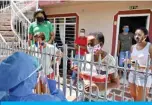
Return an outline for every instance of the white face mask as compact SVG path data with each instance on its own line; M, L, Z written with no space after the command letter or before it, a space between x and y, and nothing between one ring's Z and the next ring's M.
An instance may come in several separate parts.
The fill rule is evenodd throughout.
M84 33L80 33L80 36L85 36L85 34Z
M101 50L101 48L100 44L98 44L94 46L93 51L96 52L97 50Z
M87 47L88 52L91 53L92 53L93 49L93 46L92 48L89 44Z

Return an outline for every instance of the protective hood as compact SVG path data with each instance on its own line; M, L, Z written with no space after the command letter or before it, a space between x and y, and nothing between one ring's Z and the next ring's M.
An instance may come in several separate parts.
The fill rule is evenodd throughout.
M36 83L37 76L36 73L32 75L31 75L37 68L38 63L36 63L36 59L34 59L34 57L28 55L22 52L16 52L4 60L0 63L0 91L9 91L10 93L11 94L17 96L24 96L31 93Z

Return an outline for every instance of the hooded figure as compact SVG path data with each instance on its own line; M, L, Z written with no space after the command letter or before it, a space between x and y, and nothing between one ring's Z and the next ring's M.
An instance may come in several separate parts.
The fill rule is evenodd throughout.
M0 100L3 101L66 101L66 100L63 93L60 90L56 89L56 81L54 80L48 80L48 85L51 94L46 94L42 95L38 94L35 94L31 91L35 88L37 81L37 76L38 78L37 72L40 68L39 66L38 68L38 63L36 63L36 59L34 59L34 57L28 55L22 52L17 52L15 53L4 60L0 63L0 91L5 91L9 93Z

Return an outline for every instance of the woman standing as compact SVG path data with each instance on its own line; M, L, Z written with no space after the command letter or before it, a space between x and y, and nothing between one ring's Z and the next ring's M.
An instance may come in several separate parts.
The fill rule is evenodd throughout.
M151 43L147 42L149 41L148 36L148 30L145 28L138 28L135 32L135 37L134 37L137 43L138 44L133 45L131 49L131 57L132 65L131 69L135 69L135 62L136 60L138 64L138 68L137 71L145 72L146 70L146 65L148 58L149 54L151 59L152 57L152 47ZM147 96L152 83L152 78L149 74L146 78L147 78L147 81L146 81L145 80L145 75L142 73L140 73L132 71L129 74L129 78L130 92L135 101L142 101L144 93L144 86L145 82L146 82L146 95ZM147 71L150 72L150 70Z
M36 33L41 32L43 32L45 35L45 41L49 43L50 44L52 43L55 37L53 30L54 30L52 24L49 22L45 13L42 9L38 9L34 14L34 20L36 20L32 23L31 24L29 28L29 40L28 42L30 46L31 44L31 40L33 45L34 43L34 37L33 37Z

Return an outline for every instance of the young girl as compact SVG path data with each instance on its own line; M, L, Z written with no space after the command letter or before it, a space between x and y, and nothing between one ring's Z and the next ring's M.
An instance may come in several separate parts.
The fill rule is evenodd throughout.
M132 62L133 62L137 61L138 67L137 71L145 72L146 70L146 66L148 58L148 56L149 54L151 59L152 57L152 47L151 43L148 42L149 38L148 40L148 30L145 28L138 28L135 32L135 37L134 37L137 43L138 44L133 45L131 49L131 58ZM142 101L144 93L144 86L145 82L146 82L146 95L147 96L152 83L152 78L149 74L146 78L147 78L147 81L146 81L145 80L145 75L142 73L140 73L132 71L129 74L129 83L131 96L133 97L135 101ZM135 69L135 63L133 64L132 65L131 69ZM150 70L147 71L150 72Z
M40 62L42 65L45 75L48 75L46 76L50 79L54 79L55 76L54 71L52 68L52 64L53 60L52 62L52 57L56 59L55 61L59 61L62 54L63 53L59 50L53 45L49 44L45 42L45 37L44 33L40 32L41 33L37 33L34 35L35 43L35 44L30 47L30 50L38 51L42 52L42 54L38 54L36 53L33 55L39 58L40 58ZM57 56L59 57L53 57L54 55ZM47 55L50 54L52 55Z

